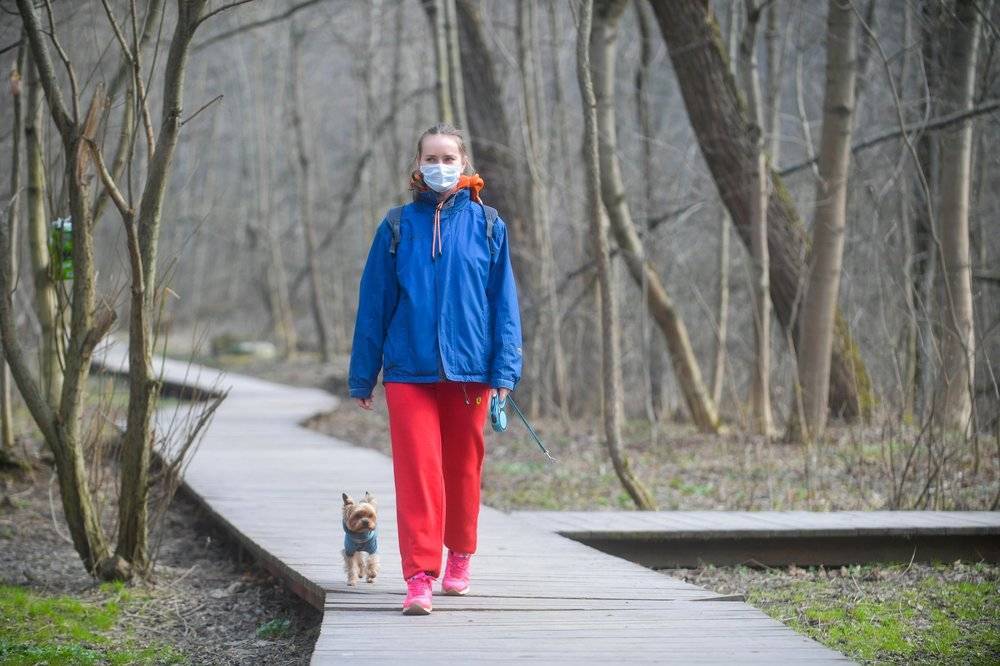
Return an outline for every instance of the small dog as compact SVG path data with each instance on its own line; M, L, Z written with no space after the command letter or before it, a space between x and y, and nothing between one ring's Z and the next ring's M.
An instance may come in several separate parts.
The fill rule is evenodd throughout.
M376 499L367 491L362 502L355 502L347 493L342 493L343 504L343 528L345 532L343 554L348 586L354 586L362 574L368 583L373 583L379 572L379 558L377 552L377 518Z

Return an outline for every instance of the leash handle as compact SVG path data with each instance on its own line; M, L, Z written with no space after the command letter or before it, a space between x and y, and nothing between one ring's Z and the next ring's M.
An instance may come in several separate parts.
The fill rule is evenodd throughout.
M507 427L507 420L506 413L503 411L505 406L506 400L500 400L497 393L492 393L490 401L490 418L492 427L495 432L504 432Z

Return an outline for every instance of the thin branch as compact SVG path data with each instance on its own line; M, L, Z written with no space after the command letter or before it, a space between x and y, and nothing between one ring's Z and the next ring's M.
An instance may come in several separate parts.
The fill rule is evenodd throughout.
M196 117L203 111L213 104L223 99L224 95L220 94L205 104L197 110L186 119L180 122L180 126L182 127Z
M202 23L213 16L228 10L254 1L255 0L236 0L236 1L226 4L214 10L207 13L195 22L194 26L192 26L192 30L198 27Z
M75 124L75 118L70 117L55 76L52 61L45 43L42 37L42 32L32 0L17 0L18 8L21 14L23 24L32 49L32 53L39 79L44 91L55 123L65 141L70 137L72 128Z
M0 55L17 48L21 44L20 40L0 48Z
M92 139L87 138L85 141L91 153L101 179L110 197L118 208L124 218L131 218L134 212L125 199L106 166L100 149Z
M49 36L59 56L63 63L68 75L71 90L74 116L74 120L79 121L79 89L74 70L68 56L62 47L57 38L54 20L50 0L45 0L45 6L49 24Z
M953 113L927 122L919 121L884 133L856 144L852 148L852 153L858 152L890 140L919 131L931 131L938 130L963 121L969 118L990 113L1000 108L1000 100L990 100L974 108ZM784 168L777 173L784 176L797 172L810 166L817 162L817 157Z
M196 52L212 44L234 36L243 32L251 30L284 20L289 18L299 11L327 0L305 0L305 1L291 7L281 13L221 32L208 38L204 41L192 47L192 52Z

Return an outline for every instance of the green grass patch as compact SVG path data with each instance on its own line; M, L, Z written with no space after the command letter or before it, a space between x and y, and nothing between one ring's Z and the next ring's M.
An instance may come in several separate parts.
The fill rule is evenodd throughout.
M774 617L829 646L865 663L927 663L1000 664L1000 581L994 579L954 580L952 565L936 565L925 577L905 583L893 577L893 568L853 567L836 577L817 576L814 569L800 578L777 575L755 580L747 585L748 601ZM975 577L977 565L965 565Z
M291 624L290 620L283 618L275 618L265 623L259 627L256 632L258 638L265 639L280 638L288 635L291 628Z
M0 625L0 664L14 666L44 663L54 665L124 664L143 663L173 664L186 662L182 654L165 645L139 645L135 638L118 636L113 633L123 609L140 601L135 593L120 583L103 585L93 600L62 596L43 596L20 587L0 586L0 615L4 620Z

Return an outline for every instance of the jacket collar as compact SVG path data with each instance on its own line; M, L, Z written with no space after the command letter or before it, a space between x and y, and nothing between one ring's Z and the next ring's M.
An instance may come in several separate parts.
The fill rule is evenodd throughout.
M442 211L459 210L466 206L470 200L470 190L463 187L451 195L445 202L442 207ZM436 207L439 200L437 192L430 189L423 191L414 191L413 200L427 205L432 208Z

